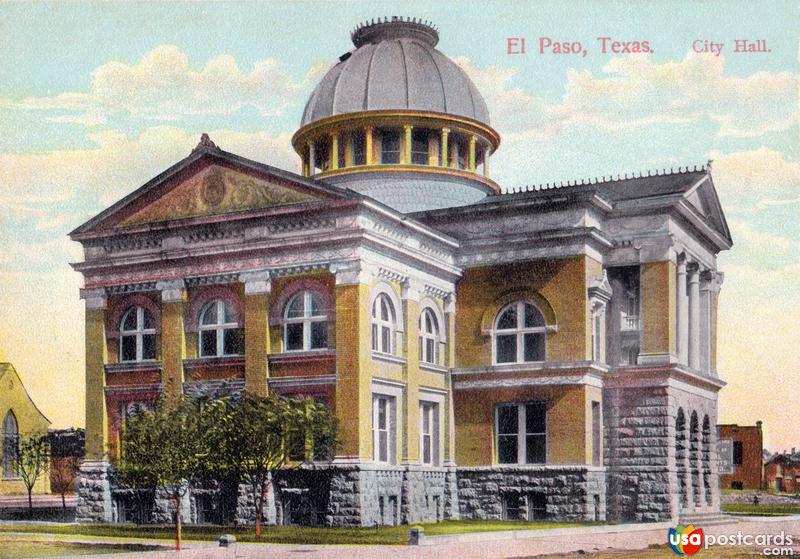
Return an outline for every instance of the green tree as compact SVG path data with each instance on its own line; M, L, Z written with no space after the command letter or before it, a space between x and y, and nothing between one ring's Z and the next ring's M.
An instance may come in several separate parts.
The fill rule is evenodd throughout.
M45 473L49 470L50 462L50 446L47 434L32 434L18 438L17 459L15 466L15 471L26 487L28 496L29 512L32 512L32 490L37 480Z
M168 406L161 402L151 411L145 411L127 420L124 428L118 474L120 481L131 487L145 489L167 488L173 504L176 551L181 549L181 502L191 483L199 478L205 470L208 450L203 429L204 425L202 408L195 402L184 401L177 405Z
M313 459L315 448L317 457L327 458L331 454L335 438L335 422L327 407L310 399L290 399L271 395L264 397L246 393L240 403L226 399L209 405L206 417L211 456L209 462L217 471L235 475L240 481L249 485L252 489L256 510L255 526L256 538L261 536L263 511L266 497L276 475L280 470L293 465L293 458L299 458L294 465Z

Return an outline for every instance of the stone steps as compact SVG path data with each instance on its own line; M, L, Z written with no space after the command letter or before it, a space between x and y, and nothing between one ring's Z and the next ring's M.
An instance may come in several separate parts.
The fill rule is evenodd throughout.
M711 526L737 522L736 518L718 511L713 512L699 513L688 513L679 517L679 523L685 525L690 524L702 528L706 526Z

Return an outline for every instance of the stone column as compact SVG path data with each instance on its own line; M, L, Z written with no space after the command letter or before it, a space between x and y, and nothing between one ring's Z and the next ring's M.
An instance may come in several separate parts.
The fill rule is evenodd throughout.
M162 307L161 319L162 371L162 390L167 403L176 403L182 398L183 384L183 361L186 356L186 340L184 318L187 296L183 279L160 282L157 283L156 288L161 291Z
M709 373L711 369L711 304L713 284L713 273L709 271L704 271L700 275L699 328L699 364L698 368L705 373Z
M688 366L694 369L699 368L700 362L700 302L699 279L699 267L695 264L688 269L689 299L689 328L688 361Z
M242 273L240 279L244 284L244 325L245 347L245 388L248 392L262 396L266 396L268 392L269 369L268 358L271 350L270 345L269 318L269 302L271 290L271 283L269 272L264 271Z
M441 166L447 169L448 165L448 161L449 153L448 144L449 128L446 127L442 129L441 146L440 150L441 156Z
M717 328L718 306L719 294L724 276L721 272L714 273L714 280L711 291L710 310L710 356L709 360L711 373L716 376L717 372L716 357L717 349Z
M489 167L490 149L488 145L484 150L484 176L487 178L491 177L490 176Z
M448 377L447 388L448 392L445 398L445 410L443 410L444 424L443 465L448 466L455 466L455 436L452 381L449 371L456 366L455 359L455 319L456 305L455 294L451 293L445 300L445 304L444 308L445 314L446 352L446 356L444 366L448 368L447 379Z
M110 522L112 518L110 486L108 475L108 425L105 394L105 365L107 358L107 342L105 326L105 313L107 305L107 299L104 288L81 290L81 297L85 302L85 365L86 447L85 458L81 465L77 483L78 495L76 518L79 522Z
M352 132L346 132L344 136L345 142L344 148L345 152L344 151L345 156L344 161L345 167L350 167L354 166L354 161L353 136Z
M688 322L689 309L687 291L686 264L685 257L680 257L677 266L677 303L678 307L677 312L678 346L678 352L679 362L683 364L688 364L689 327Z

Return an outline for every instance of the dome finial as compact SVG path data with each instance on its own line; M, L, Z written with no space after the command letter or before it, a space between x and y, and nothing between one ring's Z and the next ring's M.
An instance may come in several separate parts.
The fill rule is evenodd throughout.
M372 43L376 43L386 40L403 38L414 39L433 47L438 43L439 37L436 28L428 22L423 23L421 19L399 16L391 16L369 21L355 29L351 35L352 41L356 47Z

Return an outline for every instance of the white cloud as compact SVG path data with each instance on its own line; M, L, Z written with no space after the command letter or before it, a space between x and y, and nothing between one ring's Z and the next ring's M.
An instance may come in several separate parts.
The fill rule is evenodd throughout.
M227 54L217 55L199 69L192 68L185 52L173 45L161 45L146 54L135 64L112 61L94 69L89 92L66 92L50 97L30 97L17 101L6 99L0 101L0 106L19 109L72 111L79 114L55 116L53 122L77 122L92 125L104 120L107 115L120 112L127 113L149 119L174 120L181 116L198 115L227 115L236 113L245 107L254 107L263 116L279 114L290 104L295 103L307 84L293 81L285 65L273 59L257 60L249 72L242 71L234 57Z

